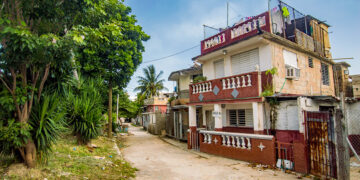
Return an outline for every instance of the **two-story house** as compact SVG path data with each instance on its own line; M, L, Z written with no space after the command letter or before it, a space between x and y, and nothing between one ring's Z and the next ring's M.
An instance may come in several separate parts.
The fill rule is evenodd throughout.
M153 134L160 134L162 129L163 131L165 128L165 121L167 109L168 95L164 93L161 93L157 96L151 97L147 99L144 100L144 103L143 112L141 116L142 122L142 126L149 132Z
M174 99L170 102L170 106L168 116L166 120L166 130L167 136L173 137L173 138L186 141L187 139L187 131L189 128L188 112L188 108L187 104L189 103L189 84L191 84L195 81L197 81L198 77L202 77L202 70L201 66L194 64L195 65L189 68L171 72L167 80L177 82L174 91ZM199 121L201 114L201 110L198 106L197 113L197 122L199 125Z
M327 157L328 162L333 162L329 157L333 151L332 146L323 146L317 150L315 143L308 145L309 139L321 139L312 134L314 131L326 134L327 144L332 144L332 131L326 132L332 127L331 116L329 112L321 112L334 109L337 105L334 86L333 67L334 63L331 59L330 46L328 35L328 25L311 16L302 14L291 7L280 1L279 6L245 21L240 22L212 36L201 41L201 54L192 59L198 63L202 64L203 76L207 77L207 81L192 84L188 87L190 91L189 114L189 135L188 147L204 152L258 163L281 166L281 163L285 163L287 168L300 172L320 174L325 172L317 172L314 167L320 165ZM200 105L202 112L202 123L196 124L197 115L196 111ZM335 167L329 165L329 170L325 176L334 177ZM313 153L324 154L324 159L314 159ZM200 127L206 127L206 130L199 130ZM320 126L317 122L321 122L325 126ZM297 13L296 17L293 12Z

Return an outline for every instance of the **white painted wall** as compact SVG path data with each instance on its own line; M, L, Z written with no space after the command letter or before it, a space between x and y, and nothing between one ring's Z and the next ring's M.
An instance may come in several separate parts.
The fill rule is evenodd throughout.
M215 57L204 62L202 67L203 69L203 75L207 77L208 81L209 80L215 79L214 65L214 61L221 59L224 59L224 64L225 76L229 76L234 75L232 70L231 63L231 56L257 48L259 48L259 66L261 71L265 71L272 68L272 62L271 64L272 54L271 47L268 43L267 45L255 45L240 49L241 50L231 52L225 55L220 55L222 56ZM254 70L255 72L255 68L254 66Z
M182 75L181 77L180 75L179 82L179 89L180 91L184 90L188 90L189 89L190 79L190 75Z

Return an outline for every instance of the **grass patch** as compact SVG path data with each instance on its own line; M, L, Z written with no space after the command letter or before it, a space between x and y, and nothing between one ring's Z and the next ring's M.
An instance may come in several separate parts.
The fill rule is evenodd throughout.
M59 140L57 144L53 146L53 150L46 164L38 165L35 169L39 172L35 179L41 178L54 179L128 179L135 176L136 168L131 167L129 163L118 157L114 148L114 141L104 137L99 137L91 142L99 147L98 148L90 149L85 146L78 146L75 137L71 136L67 136ZM34 172L25 174L21 174L21 176L17 176L17 173L8 172L8 177L18 179L32 179ZM117 140L117 146L123 147L121 140Z

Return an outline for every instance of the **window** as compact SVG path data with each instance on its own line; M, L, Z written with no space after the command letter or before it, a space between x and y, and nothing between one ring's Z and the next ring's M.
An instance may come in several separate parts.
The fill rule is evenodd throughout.
M344 70L344 74L347 75L349 75L349 71L348 70Z
M283 50L283 56L285 65L290 66L296 68L298 67L297 62L297 55L295 53L285 50Z
M155 106L155 111L158 111L159 109L159 107L157 106Z
M322 80L322 84L325 85L329 85L329 66L327 64L321 63L321 68Z
M313 68L314 67L313 62L313 58L312 57L308 57L308 63L310 68Z
M219 60L214 62L215 72L215 78L220 78L224 77L224 62L223 60Z
M259 49L257 48L252 50L244 52L231 56L231 60L232 74L234 75L246 73L255 71L256 68L255 68L259 63Z
M243 127L252 127L253 125L253 118L252 109L230 109L229 111L228 109L228 114L229 124L230 126Z

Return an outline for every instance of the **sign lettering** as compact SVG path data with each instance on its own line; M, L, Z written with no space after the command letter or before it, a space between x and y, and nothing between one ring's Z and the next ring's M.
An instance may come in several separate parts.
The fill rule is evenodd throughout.
M238 26L238 27L233 28L231 31L231 39L233 39L247 33L257 29L257 25L256 21L259 21L259 26L262 27L266 25L266 20L265 16L262 16L249 22Z

